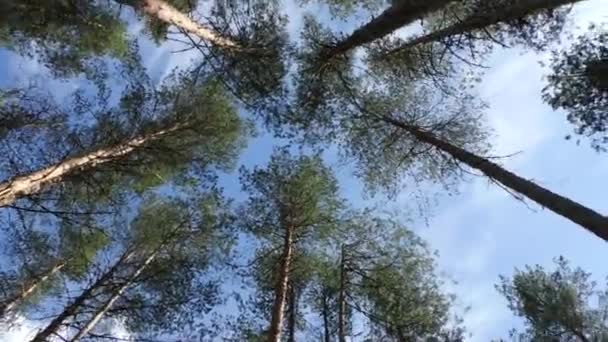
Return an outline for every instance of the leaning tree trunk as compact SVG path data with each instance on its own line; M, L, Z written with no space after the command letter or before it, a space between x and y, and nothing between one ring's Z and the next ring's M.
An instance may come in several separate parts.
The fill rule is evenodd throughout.
M392 6L371 21L357 29L352 34L329 49L324 57L330 59L338 55L343 54L352 49L363 45L385 36L411 23L415 20L423 17L429 13L440 9L455 0L403 0Z
M133 251L123 254L115 264L89 287L84 291L41 331L37 333L37 335L29 342L48 342L52 336L57 334L66 320L71 317L75 316L88 299L90 298L110 280L122 264L130 259L134 255Z
M13 310L14 310L18 303L24 300L28 297L44 282L60 271L65 267L65 262L60 262L41 275L37 277L34 281L27 285L26 285L24 289L16 295L8 299L0 304L0 318L2 318L7 314Z
M89 333L89 332L103 317L112 306L136 280L141 274L157 256L160 250L157 250L149 255L145 260L133 273L128 280L114 290L112 294L108 299L87 322L70 341L74 342L78 341Z
M429 144L450 155L457 160L481 172L493 180L516 192L521 194L560 215L580 225L601 238L608 242L608 217L565 197L555 193L519 176L484 158L478 156L450 143L437 138L431 133L423 130L415 126L409 125L389 117L383 117L383 121L405 130L414 136L417 140Z
M346 321L345 317L346 313L346 271L345 248L342 244L341 250L340 273L340 285L338 303L338 342L346 342Z
M223 48L240 49L239 44L231 39L223 37L213 30L198 23L165 1L161 0L116 0L117 2L127 4L141 10L151 17L155 18L168 24L173 25L189 33L191 33L203 40Z
M0 207L8 206L14 203L17 199L44 191L50 186L61 182L69 175L77 171L81 171L91 169L102 164L112 161L129 154L146 144L160 139L172 132L184 127L182 123L169 128L135 138L120 144L90 152L80 156L67 159L37 171L24 175L19 176L4 182L0 183Z
M284 308L286 300L289 283L289 273L293 251L293 227L289 227L286 231L280 267L278 271L277 284L276 282L275 292L268 338L268 342L279 342L281 337L281 329L284 317Z
M389 54L413 47L417 45L440 41L446 38L451 37L465 33L488 28L489 26L522 18L544 9L551 9L578 2L582 0L523 0L521 1L515 1L514 4L505 8L496 8L494 12L482 11L478 14L474 14L445 28L430 33L411 40L395 49L391 50Z

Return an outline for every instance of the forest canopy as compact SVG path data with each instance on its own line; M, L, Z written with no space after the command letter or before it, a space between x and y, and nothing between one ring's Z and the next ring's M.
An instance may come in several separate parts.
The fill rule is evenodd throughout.
M0 311L0 340L12 341L283 341L364 342L387 341L608 341L607 289L599 280L608 230L603 182L608 136L608 33L603 0L248 0L0 0ZM514 147L530 148L520 157Z

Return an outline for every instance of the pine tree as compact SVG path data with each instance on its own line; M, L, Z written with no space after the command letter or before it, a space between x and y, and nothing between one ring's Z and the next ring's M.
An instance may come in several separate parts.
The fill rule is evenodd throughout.
M193 34L198 38L225 49L232 49L236 50L240 49L239 44L230 38L224 36L210 28L195 21L188 16L186 12L191 12L196 9L197 1L192 2L180 0L167 1L161 0L115 0L119 3L131 6L137 10L145 13L149 18L149 28L153 37L157 42L165 38L168 25L173 25L185 32Z
M76 298L35 337L33 341L45 341L52 335L58 333L61 326L68 325L75 331L70 340L77 341L88 335L98 323L109 316L125 317L125 322L133 333L140 333L144 336L151 336L157 333L166 333L194 322L193 312L203 313L215 305L216 284L198 278L230 244L231 239L224 228L232 220L219 193L212 192L185 200L162 199L155 196L145 199L136 218L132 221L126 240L120 241L116 247L122 255ZM77 314L81 319L72 321Z
M1 1L0 6L0 44L24 55L38 59L53 73L60 76L73 76L83 72L87 73L94 72L95 67L90 65L91 61L99 57L108 56L119 60L128 58L130 45L126 32L125 24L117 18L104 6L85 0L64 1L58 0L27 0L25 1Z
M265 240L280 252L279 261L274 276L273 297L267 341L280 341L284 321L290 283L295 256L301 251L305 251L303 244L310 243L323 236L335 224L335 216L340 206L335 179L329 170L322 163L319 157L307 157L291 158L287 150L280 150L274 153L267 168L244 172L242 179L244 190L250 194L248 202L243 214L244 226Z
M422 44L440 43L451 49L457 49L472 48L481 41L486 41L492 43L498 42L503 45L508 45L510 40L523 43L539 50L544 48L549 42L557 39L564 25L565 19L569 11L566 5L578 2L578 0L533 0L521 1L503 0L494 2L480 1L474 1L470 3L463 3L458 17L451 20L430 32L409 40L397 47L392 49L390 53L395 53L415 47Z
M569 340L586 341L602 341L608 337L608 329L606 300L608 292L596 288L596 283L590 279L591 274L579 268L574 268L562 257L555 259L555 270L548 270L539 265L527 266L522 270L517 269L512 277L501 277L501 282L496 286L498 291L505 297L509 304L509 308L516 315L524 319L525 325L525 330L518 333L514 331L511 335L522 340L548 340L565 341ZM591 305L597 301L598 306Z
M56 185L66 185L70 187L73 181L85 183L99 177L96 184L107 184L106 189L119 189L119 184L124 187L144 190L148 187L158 185L180 174L202 173L210 165L230 167L233 159L242 145L241 133L245 133L248 128L242 124L221 86L215 82L207 82L198 78L199 83L185 74L167 82L164 87L155 90L136 85L125 92L118 107L110 109L103 107L99 108L76 95L72 114L76 112L99 111L95 124L87 127L78 127L66 133L63 126L48 143L53 147L61 147L63 151L57 154L62 157L48 163L49 155L40 156L41 162L31 166L31 171L13 177L0 184L0 202L2 206L10 206L18 199L37 195ZM70 190L73 194L88 189L74 186ZM11 106L11 110L19 110L20 106ZM126 177L120 175L139 175L139 177Z
M322 341L329 342L336 340L337 326L337 314L339 285L339 277L335 276L340 273L336 268L332 260L319 260L315 265L314 272L314 276L308 296L310 297L311 307L314 312L317 312L321 319L322 324L321 331Z
M13 232L13 237L9 240L12 252L17 259L22 259L20 273L17 277L17 283L11 282L12 291L0 303L0 318L5 318L9 315L21 310L23 306L31 305L50 291L56 285L59 277L70 280L79 280L85 273L98 252L108 243L107 236L97 229L78 227L64 224L58 230L58 242L54 244L49 233L36 230L31 228L22 232L17 231Z
M453 0L442 0L420 1L396 1L387 9L378 16L356 30L349 36L336 42L323 52L321 59L325 61L344 54L353 49L372 42L389 34L400 28L410 24L417 19L425 16L449 4Z
M246 3L217 1L212 9L211 25L231 36L243 48L238 51L228 51L216 46L210 46L192 41L193 47L200 51L203 58L202 64L209 65L216 72L232 95L253 115L264 119L264 124L273 128L278 132L283 121L282 117L285 113L288 88L284 81L289 69L289 64L293 51L286 28L288 21L286 16L275 1L252 0Z
M352 212L348 219L342 222L341 229L330 239L331 243L324 248L328 262L324 263L323 270L329 265L329 271L323 271L321 279L321 288L325 288L333 304L331 316L321 310L319 313L329 321L332 316L335 328L338 341L347 341L351 336L355 313L360 316L357 325L366 324L372 341L381 338L396 341L439 338L448 331L457 330L459 326L451 327L447 324L450 314L451 298L441 290L442 284L434 269L435 264L427 245L418 237L397 221L376 217L372 211Z
M394 176L398 171L403 171L414 177L415 181L434 180L443 182L455 180L462 176L462 165L477 170L508 191L512 191L522 198L526 197L581 226L604 240L608 240L608 218L596 211L515 174L503 168L484 155L488 152L481 120L481 107L464 91L449 95L437 94L425 80L412 80L388 77L365 78L339 74L339 82L333 92L316 109L303 111L301 115L308 115L295 123L309 134L309 140L317 142L321 139L333 138L341 144L348 155L358 162L360 169L359 173L372 187L379 185L394 191L394 185L400 181ZM306 93L302 95L306 102Z
M563 109L567 111L567 118L575 127L575 134L592 137L592 146L599 151L606 150L602 145L608 141L608 136L606 135L608 115L608 50L605 45L608 40L608 34L599 27L592 26L588 33L578 37L572 46L559 52L554 52L551 61L552 74L548 76L548 84L543 91L543 99L555 109Z

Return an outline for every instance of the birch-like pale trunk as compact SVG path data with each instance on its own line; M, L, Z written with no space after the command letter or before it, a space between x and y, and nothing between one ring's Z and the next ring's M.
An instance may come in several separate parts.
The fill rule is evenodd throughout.
M278 271L277 284L276 284L270 325L269 329L268 342L280 342L281 338L281 328L283 324L284 316L284 311L287 294L287 290L289 285L289 273L293 251L293 227L288 227L286 231L280 267Z
M116 0L120 3L125 3L141 10L148 15L166 23L177 27L196 36L201 39L219 47L238 50L242 47L236 42L228 38L222 36L213 30L193 20L187 15L183 13L165 1L161 0Z
M122 285L115 289L111 296L108 299L76 334L72 337L71 342L76 342L88 334L103 317L113 305L135 281L156 257L160 251L158 250L150 254L145 260Z
M389 52L390 54L422 44L441 41L446 38L459 35L465 33L485 29L493 25L526 17L544 9L552 9L569 4L573 4L583 0L518 0L506 8L497 9L493 12L487 12L473 15L444 28L413 39L394 49Z
M382 117L383 121L407 131L419 141L431 145L470 167L478 170L491 179L524 196L579 225L608 242L608 218L598 212L568 198L553 192L533 182L523 178L490 161L440 139L431 133L423 130L419 127L410 125L389 117Z
M19 293L0 304L0 318L2 318L10 312L14 310L17 305L21 302L26 299L43 283L63 269L65 266L65 262L60 262L38 277L24 287Z
M90 152L80 156L67 159L37 171L28 174L15 177L7 181L0 183L0 207L8 206L14 203L17 199L42 192L52 185L62 182L67 176L77 171L89 170L98 166L129 154L146 144L160 139L170 133L182 128L185 125L179 124L170 128L162 130L149 134L134 138L124 143Z
M356 48L381 38L391 33L400 28L410 24L419 18L422 18L428 14L440 9L455 0L402 0L388 8L381 14L366 24L355 30L351 35L335 44L327 51L325 56L328 60Z
M124 253L114 265L106 272L101 276L90 286L85 290L73 301L58 315L42 330L37 333L37 335L29 342L48 342L53 335L57 335L65 321L76 315L86 302L88 300L111 279L116 272L121 266L135 255L135 251L129 251L131 252Z

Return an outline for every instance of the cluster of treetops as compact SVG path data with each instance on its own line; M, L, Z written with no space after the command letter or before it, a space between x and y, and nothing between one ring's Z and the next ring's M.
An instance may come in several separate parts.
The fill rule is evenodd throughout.
M118 340L116 326L124 327L133 341L225 340L230 341L462 341L468 338L457 299L446 290L446 278L438 273L434 251L396 217L352 206L342 197L334 171L323 162L322 150L336 147L371 194L381 191L391 197L407 187L438 183L447 192L472 173L485 177L523 201L531 201L573 222L572 229L582 228L602 239L608 240L608 216L505 169L491 154L490 138L484 122L485 104L473 92L493 48L516 48L550 53L546 85L539 96L574 125L574 136L603 153L608 139L608 34L601 22L577 34L568 31L572 9L581 0L320 0L335 18L324 24L305 14L299 38L290 40L284 6L279 1L177 0L0 0L0 46L41 64L53 79L0 90L0 198L3 251L0 279L0 317L4 329L13 329L24 321L38 322L30 341ZM598 289L589 274L559 258L553 271L530 265L499 281L497 289L525 324L508 338L519 341L608 341L608 294ZM229 199L218 180L233 170L249 138L262 128L291 145L276 148L266 165L239 170L244 200ZM150 39L160 46L170 42L199 57L156 81L143 64L138 44ZM336 32L330 23L352 17L363 8L376 16L351 32ZM132 26L142 23L145 36L134 36ZM395 34L402 27L414 28L411 35Z

